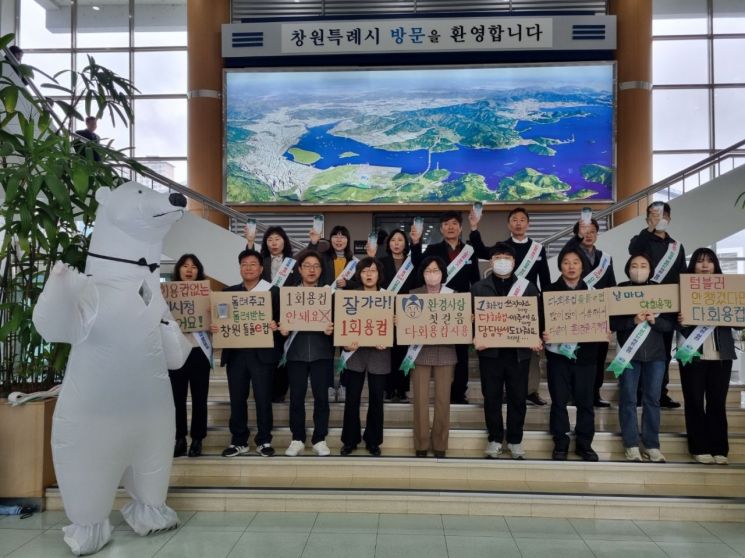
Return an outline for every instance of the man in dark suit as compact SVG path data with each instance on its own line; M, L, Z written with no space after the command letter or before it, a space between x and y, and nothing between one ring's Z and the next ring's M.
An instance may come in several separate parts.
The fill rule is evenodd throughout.
M427 249L422 254L421 232L413 227L410 233L412 261L417 267L425 256L438 256L448 264L452 263L466 246L461 239L462 227L462 214L454 211L447 211L440 216L440 230L443 240L438 243L428 245ZM468 404L466 394L468 378L468 345L455 345L458 361L455 368L454 378L451 389L451 404ZM471 286L479 281L478 256L474 253L463 267L447 282L447 286L460 293L470 293Z
M100 141L100 137L94 132L97 128L97 118L89 115L85 120L86 125L85 129L78 130L74 133L92 142L98 144ZM84 154L85 143L78 141L78 145L77 149L79 153ZM95 161L99 161L101 156L93 149L93 156Z
M257 418L256 451L258 455L268 457L274 455L275 451L271 445L273 421L272 406L273 373L281 356L282 341L278 333L277 321L279 314L279 289L261 278L263 270L263 260L259 252L248 248L238 255L242 283L227 287L223 291L271 291L273 319L269 325L275 333L275 343L273 348L223 349L221 365L227 366L227 373L231 410L229 424L231 435L231 444L221 453L225 458L248 454L249 450L248 438L250 434L247 423L247 401L251 385L253 386ZM212 327L215 334L216 326Z

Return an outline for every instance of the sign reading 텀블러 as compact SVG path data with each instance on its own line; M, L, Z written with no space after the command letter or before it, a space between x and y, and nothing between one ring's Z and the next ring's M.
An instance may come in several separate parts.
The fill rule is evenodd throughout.
M212 292L211 297L211 313L212 323L217 325L219 331L213 334L213 347L218 348L270 348L274 346L274 339L270 324L272 320L272 308L271 291L228 291L226 292Z
M691 325L726 326L740 328L745 327L745 275L723 274L680 274L680 292L681 312L684 324Z
M393 343L394 315L394 293L365 291L336 291L334 307L334 345L345 347L356 343L360 346L372 347L377 346L391 347Z
M324 331L329 323L332 322L332 293L330 287L281 287L280 292L280 323L283 329L290 331Z
M178 321L181 331L185 333L209 330L211 321L210 310L210 284L208 280L201 281L176 281L160 283L161 292L174 319Z
M397 344L405 345L470 344L472 340L472 327L471 296L467 293L421 294L412 293L405 295L396 295L397 333Z
M678 312L680 307L679 302L679 288L677 284L665 284L663 285L644 285L606 288L607 298L607 312L609 316L637 314L643 312L661 313L670 312Z
M608 341L608 334L609 328L606 302L607 298L606 289L600 290L543 292L543 298L545 322L545 329L548 334L550 343L572 343Z
M498 296L494 297L474 297L474 342L475 346L530 348L540 345L538 301L534 296Z

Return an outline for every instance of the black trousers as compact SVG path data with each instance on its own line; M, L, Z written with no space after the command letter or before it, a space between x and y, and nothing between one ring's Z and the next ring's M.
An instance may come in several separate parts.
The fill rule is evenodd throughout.
M272 438L271 431L273 427L272 398L273 373L276 367L275 363L266 364L259 361L252 350L241 350L235 352L227 366L227 373L231 411L229 423L232 445L241 446L247 445L250 433L248 426L247 403L251 385L253 386L257 425L257 433L254 439L257 446L271 442Z
M451 389L451 401L458 401L464 399L466 396L468 381L468 373L469 349L470 345L460 344L456 344L455 349L457 358L457 362L455 366L454 377Z
M517 354L515 350L504 350L499 358L490 358L479 355L479 363L482 393L484 398L484 409L486 424L488 432L488 440L500 443L504 440L504 429L502 413L503 388L506 392L507 406L507 424L506 441L511 444L517 444L522 442L524 424L526 412L526 402L528 378L517 359Z
M408 346L393 345L391 352L391 372L385 376L385 390L389 395L400 394L404 394L410 390L410 376L404 375L403 371L399 369L408 349Z
M604 381L607 355L609 348L609 343L599 343L596 364L596 371L594 383L594 399L601 399L600 394L600 389L602 388Z
M286 366L278 366L273 375L273 390L272 399L285 399L289 386L288 376Z
M707 454L728 456L728 442L728 427L726 411L726 402L732 367L732 360L719 360L713 361L696 359L689 364L679 367L684 400L686 428L689 452L694 455Z
M357 446L363 439L367 447L379 447L383 441L384 409L384 393L386 378L389 374L383 375L352 371L345 369L342 376L346 376L346 397L344 409L343 425L341 437L342 443L346 446ZM364 435L361 435L360 406L365 377L367 375L369 402Z
M567 409L568 402L573 398L577 411L575 430L577 449L590 449L595 432L594 423L594 383L596 375L596 364L578 365L563 357L547 353L547 371L549 392L551 398L550 421L550 429L556 450L567 451L570 443L569 433L571 429Z
M312 444L325 440L328 433L329 413L328 388L328 374L329 368L333 369L333 359L322 359L311 362L288 361L286 365L288 372L290 392L290 427L293 440L306 442L305 415L305 401L309 376L314 400L314 409L313 414L314 430L312 436Z
M200 440L206 437L207 429L207 407L209 383L210 363L204 353L199 347L195 347L191 351L183 367L177 370L169 370L169 377L171 382L175 408L176 438L185 438L187 434L187 391L191 389L192 405L191 429L190 433L192 440Z
M661 392L661 400L669 399L667 387L669 382L669 367L672 357L671 352L673 340L675 335L674 331L669 332L665 332L662 334L665 353L665 368Z

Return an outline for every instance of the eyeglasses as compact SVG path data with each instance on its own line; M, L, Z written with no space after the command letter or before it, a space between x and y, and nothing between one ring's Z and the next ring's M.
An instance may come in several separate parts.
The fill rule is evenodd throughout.
M305 270L311 271L320 270L321 266L318 264L302 264L300 267Z

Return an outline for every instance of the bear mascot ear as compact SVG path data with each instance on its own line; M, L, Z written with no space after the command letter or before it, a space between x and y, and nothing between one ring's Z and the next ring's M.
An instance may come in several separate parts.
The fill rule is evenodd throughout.
M103 206L111 193L111 189L107 187L101 187L96 191L95 196L96 201Z

